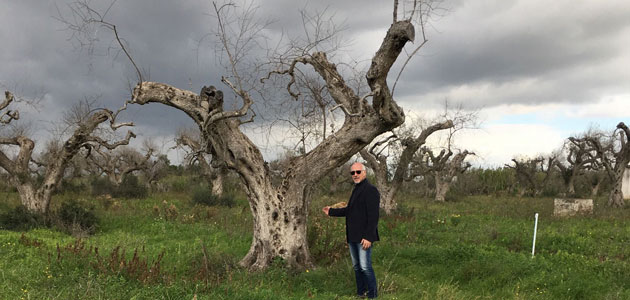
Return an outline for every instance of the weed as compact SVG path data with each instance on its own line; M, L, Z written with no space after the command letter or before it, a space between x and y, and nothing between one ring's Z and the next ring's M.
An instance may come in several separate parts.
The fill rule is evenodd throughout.
M38 248L41 247L43 242L42 241L35 238L29 238L23 233L22 233L19 240L19 243L25 246L30 247L34 247Z

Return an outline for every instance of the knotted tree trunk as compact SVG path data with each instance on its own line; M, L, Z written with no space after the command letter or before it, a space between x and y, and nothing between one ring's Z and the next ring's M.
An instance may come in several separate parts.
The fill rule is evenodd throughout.
M113 149L118 146L128 143L130 138L136 136L129 132L125 140L114 144L110 144L98 137L92 135L93 131L103 122L110 120L112 128L133 124L114 125L114 116L111 111L104 109L94 113L76 128L71 137L64 143L59 151L45 164L41 165L46 168L43 183L38 183L30 167L32 160L32 154L35 144L32 140L23 136L18 136L10 138L0 138L0 144L19 147L18 154L13 161L7 157L4 152L0 151L0 166L8 172L10 183L16 187L20 196L21 202L29 211L41 214L47 213L49 208L52 195L59 184L70 161L83 147L92 147L97 144Z
M625 203L623 194L622 190L623 178L623 173L625 169L625 165L619 168L615 167L614 172L614 176L611 177L612 183L612 188L609 197L608 205L616 207L623 207Z
M431 165L426 167L434 174L436 188L435 201L444 202L446 198L446 194L450 189L452 182L454 182L457 175L466 171L471 165L468 163L464 163L465 158L469 155L475 155L475 154L466 150L463 151L450 158L453 153L449 149L448 151L442 150L438 156L434 156L432 150L424 148L423 150L429 157Z
M380 48L374 57L367 78L372 97L372 105L357 95L345 82L333 63L329 62L324 52L318 52L296 59L290 68L299 63L311 66L325 82L330 95L346 114L343 126L336 132L325 139L310 152L291 159L283 171L283 180L280 186L273 186L270 171L260 151L239 128L243 122L239 119L247 114L253 101L247 92L235 87L227 79L222 80L243 100L242 108L234 111L223 111L223 93L215 89L204 89L203 96L160 83L142 82L134 89L131 103L144 104L154 102L172 106L185 112L195 121L210 152L238 174L246 189L254 223L252 245L240 264L254 270L268 267L274 257L280 257L293 267L304 268L312 266L306 235L306 227L310 188L333 169L341 165L380 134L401 125L404 121L404 111L394 102L386 81L388 72L405 44L413 38L414 29L409 21L398 21L391 26Z
M601 137L593 136L586 136L582 138L569 138L573 143L584 143L588 146L586 149L591 157L597 159L606 171L606 173L611 181L612 187L609 197L608 206L621 207L625 205L622 189L623 174L630 161L630 143L628 143L630 136L630 130L625 123L621 122L617 125L614 133L607 142L603 142Z

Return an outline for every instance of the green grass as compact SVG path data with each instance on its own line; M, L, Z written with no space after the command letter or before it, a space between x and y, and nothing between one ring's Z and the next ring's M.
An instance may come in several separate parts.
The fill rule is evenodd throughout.
M321 206L343 200L347 195L317 197L310 206L309 223L309 246L317 267L304 273L286 269L281 261L275 261L272 267L263 272L251 273L239 267L238 262L250 248L252 222L249 208L242 195L237 196L235 208L194 206L188 194L178 192L151 196L146 199L106 199L68 194L55 196L56 203L75 197L92 202L101 221L96 234L78 242L71 236L53 229L41 228L23 232L0 230L0 299L336 299L353 299L354 279L345 243L343 219L325 217L320 211ZM630 289L626 284L630 279L630 210L607 208L603 199L596 199L595 215L586 217L554 218L551 198L468 197L444 204L403 194L401 212L392 216L383 216L379 225L381 241L375 244L373 260L382 299L630 299ZM540 213L535 257L531 257L534 213ZM0 213L16 205L18 200L14 194L4 193Z

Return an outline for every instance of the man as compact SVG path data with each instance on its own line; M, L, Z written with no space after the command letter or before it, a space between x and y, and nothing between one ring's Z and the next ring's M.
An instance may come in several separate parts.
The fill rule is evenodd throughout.
M378 225L380 195L377 189L366 180L366 170L364 165L359 162L352 164L350 173L354 183L354 187L347 206L342 208L332 208L329 206L322 208L323 212L329 216L346 217L346 234L356 279L357 293L359 297L377 298L377 288L376 279L372 268L371 257L372 243L379 240L377 225Z

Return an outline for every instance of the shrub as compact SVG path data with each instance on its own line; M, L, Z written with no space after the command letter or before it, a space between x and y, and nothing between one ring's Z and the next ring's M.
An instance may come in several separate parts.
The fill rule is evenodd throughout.
M140 184L137 176L131 175L126 175L123 179L121 184L116 188L114 190L112 196L116 197L129 198L146 198L148 194L148 190L146 186Z
M219 196L215 195L210 191L208 187L197 187L194 191L192 198L192 202L195 204L200 204L210 206L224 206L231 207L235 206L235 201L233 196L226 194Z
M64 230L75 236L78 235L92 234L96 229L98 223L98 219L94 212L94 207L83 204L78 201L73 199L62 203L56 215L59 226Z
M3 214L0 214L0 228L9 230L22 231L37 227L45 226L45 219L42 215L28 211L27 207L20 205L13 209L9 210Z

